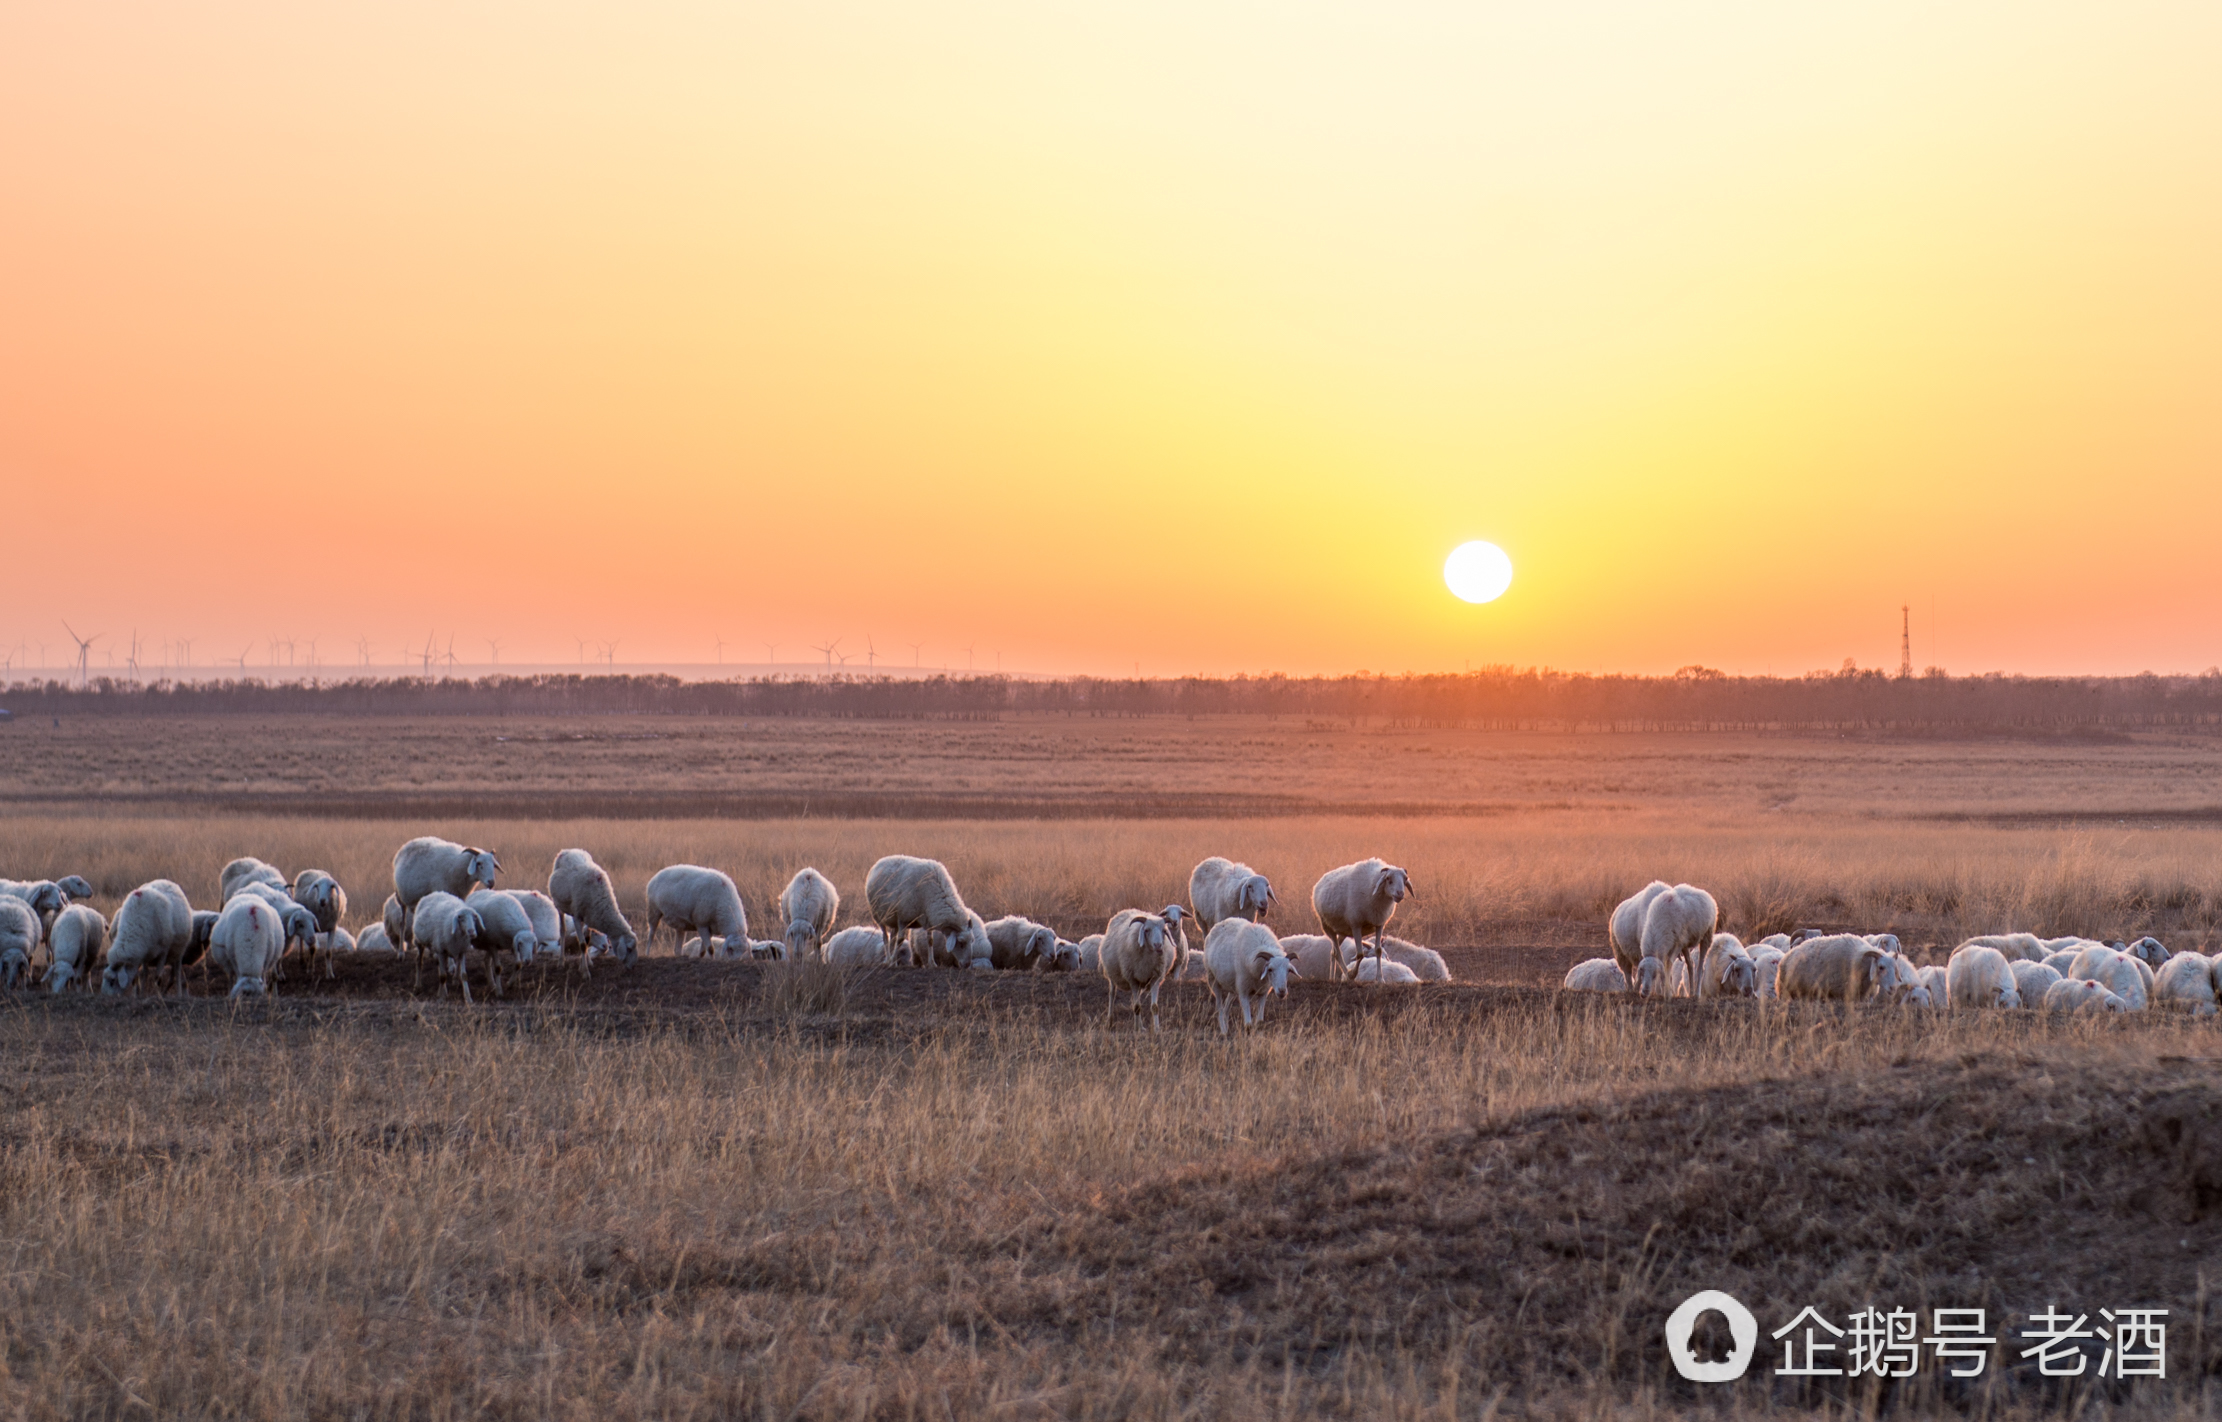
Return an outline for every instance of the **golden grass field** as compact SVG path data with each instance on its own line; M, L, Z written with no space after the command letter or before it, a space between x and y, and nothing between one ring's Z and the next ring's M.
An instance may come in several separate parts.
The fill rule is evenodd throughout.
M757 924L792 868L815 862L850 896L881 852L943 856L981 912L1026 911L1075 933L1122 906L1173 900L1203 853L1243 856L1281 885L1280 931L1308 930L1307 884L1323 868L1374 851L1410 866L1420 888L1398 928L1445 949L1462 981L1412 990L1299 983L1259 1034L1222 1043L1200 986L1174 985L1160 1038L1104 1018L1102 984L1075 977L830 970L654 958L585 983L527 972L506 1001L472 1008L417 992L393 961L351 961L334 983L284 982L270 1002L16 994L0 1013L0 1044L17 1077L0 1111L1 1407L19 1416L1437 1417L1911 1410L1985 1416L2212 1415L2222 1360L2206 1303L2222 1263L2222 1041L2212 1023L1575 998L1541 986L1601 944L1604 909L1654 874L1713 886L1735 925L1890 926L1918 946L1989 928L2159 934L2178 948L2222 937L2222 831L2199 815L2222 759L2199 742L1868 746L1737 737L1494 737L1155 722L1015 726L1007 775L995 725L684 725L720 792L754 783L713 741L754 739L781 776L826 746L834 789L990 797L1046 780L1050 816L842 818L689 818L624 799L625 771L687 791L652 740L590 740L577 769L489 770L491 723L139 723L181 760L131 770L128 724L0 729L0 875L87 874L102 906L157 872L210 899L220 864L241 852L340 875L359 923L375 914L399 840L432 831L497 847L513 884L541 881L556 848L593 848L632 908L655 867L688 859L734 872ZM1980 1386L1767 1381L1702 1390L1672 1374L1658 1335L1665 1312L1699 1286L1729 1289L1773 1327L1810 1303L1839 1319L1860 1306L2169 1307L2169 1379L2059 1387L2004 1353ZM440 793L607 792L611 817L407 816L346 798L412 778ZM1076 815L1094 796L1158 783L1185 764L1206 793L1306 800L1289 813ZM1339 814L1374 760L1404 814ZM193 798L234 782L264 785L271 801L209 811ZM888 767L867 752L893 743L940 749ZM593 721L533 729L648 734Z

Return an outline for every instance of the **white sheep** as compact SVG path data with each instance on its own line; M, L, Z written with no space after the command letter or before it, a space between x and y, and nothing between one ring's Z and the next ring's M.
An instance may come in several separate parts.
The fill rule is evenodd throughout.
M1644 917L1651 903L1658 895L1669 891L1673 887L1662 880L1654 880L1618 905L1608 917L1608 943L1625 979L1632 984L1636 981L1642 956L1641 942Z
M356 944L356 952L382 951L393 951L393 945L382 922L366 926Z
M1652 897L1644 915L1639 947L1643 957L1658 959L1663 965L1679 957L1684 960L1685 972L1694 978L1701 957L1718 931L1720 913L1716 902L1708 892L1682 883ZM1643 970L1638 964L1639 982Z
M1158 914L1168 925L1168 933L1176 952L1176 966L1174 974L1176 978L1195 960L1201 960L1201 948L1191 951L1185 931L1185 921L1189 916L1187 910L1179 904L1167 904ZM1199 976L1202 970L1202 964L1196 961Z
M2022 1005L2029 1008L2035 1008L2041 1005L2052 984L2062 980L2064 975L2046 963L2023 960L2012 960L2009 964Z
M1696 996L1701 999L1728 997L1755 997L1757 993L1757 966L1740 941L1732 934L1716 933L1706 952L1699 973Z
M1948 973L1944 965L1929 965L1917 969L1917 975L1928 999L1928 1005L1936 1010L1948 1007Z
M2045 1010L2055 1012L2079 1012L2088 1011L2121 1012L2130 1010L2127 1002L2100 982L2086 979L2065 978L2051 985L2042 1004Z
M1884 973L1877 989L1880 995L1901 1006L1927 1008L1937 1005L1915 965L1902 952L1892 952L1887 955ZM1881 935L1893 942L1897 941L1890 935Z
M1311 898L1323 933L1337 946L1338 951L1329 958L1330 981L1340 981L1344 971L1338 947L1344 939L1357 939L1360 958L1364 955L1366 935L1374 935L1374 955L1381 956L1380 936L1402 900L1415 895L1409 872L1375 857L1327 871L1315 884Z
M32 956L44 936L44 926L38 913L28 901L13 895L0 895L0 984L12 989L22 986L31 969Z
M69 904L71 896L59 882L51 880L24 881L0 879L0 897L20 902L29 907L40 924L40 934L34 940L34 945L43 939L54 918Z
M1418 980L1428 982L1452 982L1452 975L1444 959L1436 951L1407 941L1393 935L1382 935L1381 946L1388 960L1410 970Z
M503 992L499 969L501 953L507 952L518 965L531 962L537 952L538 936L530 915L514 893L497 890L479 889L463 902L479 916L480 924L477 946L482 953L489 991L497 997Z
M2045 966L2052 968L2060 977L2066 977L2080 951L2080 948L2058 950L2050 953L2042 960Z
M1564 989L1576 991L1627 992L1632 990L1629 980L1614 958L1593 958L1577 964L1567 972L1562 984Z
M1139 1023L1145 996L1150 1010L1150 1031L1161 1030L1158 1009L1159 990L1177 965L1176 952L1168 926L1160 916L1129 908L1113 916L1107 925L1101 952L1101 971L1108 984L1107 1016L1115 1012L1119 992L1128 992L1135 1020Z
M1336 958L1341 958L1343 969L1350 966L1348 956L1324 934L1293 934L1280 936L1278 941L1291 960L1299 977L1322 981L1332 981L1336 970L1333 965Z
M494 888L501 866L496 853L429 835L408 841L397 850L393 862L393 877L396 895L409 917L405 922L412 925L415 908L428 893L443 892L461 900L477 887Z
M789 959L798 960L808 956L822 956L822 945L838 918L841 899L838 891L828 878L814 868L806 867L797 871L780 895L779 907Z
M965 928L954 932L933 928L912 931L914 960L940 967L963 970L993 971L993 946L987 939L985 927L978 915L967 909ZM921 932L925 940L922 953L915 940Z
M1354 969L1353 982L1396 985L1418 984L1421 980L1413 970L1395 961L1381 958L1368 958L1359 962Z
M212 966L233 975L232 996L267 993L269 977L275 972L288 938L282 913L261 895L243 891L226 903L212 929L207 953Z
M992 951L985 938L984 925L966 906L945 866L936 860L891 854L875 862L866 878L866 896L871 918L894 944L911 928L935 929L957 940L949 945L950 956L957 962L968 964L976 960L992 960Z
M658 929L668 923L675 932L675 954L690 936L700 936L703 954L707 954L713 936L748 942L747 917L742 898L732 878L715 868L682 863L661 869L647 881L647 941L652 948Z
M1747 945L1747 949L1754 952L1761 947L1770 947L1785 952L1794 944L1790 934L1777 932L1759 939L1751 945Z
M467 971L469 953L478 948L485 937L484 920L463 899L444 890L433 890L419 899L412 914L411 939L434 959L443 996L450 977L460 985L465 1003L473 1002Z
M1229 1001L1238 1004L1245 1029L1263 1025L1267 998L1276 994L1285 998L1291 962L1272 931L1256 920L1228 915L1217 922L1205 936L1203 951L1209 989L1216 1004L1221 1036L1230 1036Z
M1083 966L1080 945L1058 937L1050 955L1043 961L1042 970L1051 973L1066 973L1080 971Z
M2174 954L2157 972L2150 1000L2152 1005L2187 1010L2197 1017L2214 1017L2222 1005L2222 994L2217 994L2217 960L2197 952L2187 951Z
M638 939L620 909L609 876L586 850L573 848L561 851L554 857L547 894L559 911L575 920L581 930L597 931L607 939L609 953L628 966L638 960ZM592 957L591 950L582 960Z
M408 933L409 909L402 902L398 895L389 895L382 906L381 919L390 947L398 953L408 948L410 944Z
M331 953L352 954L359 951L359 944L355 934L341 926L333 930L325 936L325 949ZM383 935L383 930L381 925L379 934Z
M2144 936L2129 944L2122 950L2156 971L2173 957L2169 950L2155 938Z
M884 965L888 959L888 941L883 931L874 926L856 925L833 933L824 940L820 949L826 962L838 967L867 967Z
M113 921L101 987L104 995L117 995L132 987L141 973L160 967L172 969L176 990L183 992L183 966L195 940L195 915L182 888L168 879L150 881L125 896Z
M2067 977L2076 980L2096 981L2121 998L2130 1010L2143 1010L2147 1005L2151 990L2150 968L2120 950L2095 945L2080 952Z
M1886 966L1891 955L1857 935L1845 934L1810 938L1792 947L1777 967L1776 991L1779 998L1861 1002L1875 994L1887 977L1894 981L1894 969Z
M1207 953L1210 930L1223 920L1237 918L1254 922L1262 920L1277 900L1268 879L1247 866L1215 855L1200 862L1192 872L1189 886L1190 902L1200 932L1205 936Z
M2042 940L2029 933L2008 933L1970 937L1958 947L1986 947L1998 952L2008 960L2044 961L2051 951Z
M991 947L991 962L996 969L1008 971L1030 971L1055 954L1058 941L1055 931L1022 916L1006 916L987 923L984 928Z
M504 890L517 900L533 927L535 939L533 958L545 957L559 961L563 955L562 914L546 894L532 889Z
M220 872L219 900L226 904L249 884L260 883L285 891L290 887L282 872L275 867L253 856L244 856L228 862Z
M1079 963L1079 970L1085 973L1099 973L1101 969L1101 954L1105 938L1104 934L1093 934L1085 937L1076 945Z
M291 897L312 911L316 916L320 934L328 934L334 931L347 911L347 897L343 888L333 876L324 870L308 869L297 874L289 890Z
M1992 946L1970 942L1956 948L1947 962L1947 1002L1955 1010L2021 1007L2021 999L2005 951Z

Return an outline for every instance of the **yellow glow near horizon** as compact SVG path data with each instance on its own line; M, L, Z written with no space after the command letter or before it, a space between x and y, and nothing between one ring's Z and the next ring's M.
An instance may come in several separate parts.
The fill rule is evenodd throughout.
M2222 517L2222 84L2222 10L2153 4L1650 5L1604 0L1560 6L892 3L216 3L187 8L93 0L0 14L0 471L15 532L0 644L62 646L61 619L194 643L201 663L277 635L393 661L428 635L502 644L504 662L572 662L576 640L621 643L620 660L711 660L846 636L939 664L1152 672L1449 668L1491 662L1663 671L1694 662L1756 672L1896 662L1899 604L1913 604L1916 660L1964 670L2197 669L2222 659L2204 531ZM1521 551L1521 593L1477 620L1438 591L1441 529L1480 526Z

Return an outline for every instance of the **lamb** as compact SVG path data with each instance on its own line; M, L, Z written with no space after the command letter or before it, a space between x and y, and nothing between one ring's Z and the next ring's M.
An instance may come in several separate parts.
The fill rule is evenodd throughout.
M1135 1020L1139 1025L1145 994L1150 1011L1150 1031L1162 1030L1158 1010L1159 989L1178 964L1169 927L1160 916L1129 908L1113 916L1107 925L1101 955L1101 971L1108 984L1107 1016L1115 1012L1119 992L1128 992Z
M2021 960L2043 961L2052 950L2047 948L2044 941L2029 933L2008 933L1993 935L1982 935L1965 940L1959 947L1987 947L1997 951L2009 961Z
M1890 955L1857 935L1843 934L1810 939L1793 947L1780 962L1775 987L1780 998L1860 1002L1871 996L1894 971L1885 965Z
M1644 918L1653 899L1672 888L1665 881L1655 880L1614 908L1608 920L1608 938L1615 960L1627 981L1636 981L1642 956L1641 941Z
M955 933L933 928L925 930L931 963L938 966L963 970L992 971L994 967L992 946L987 939L985 926L976 913L966 910L966 928Z
M547 893L559 911L573 918L582 929L599 932L607 938L610 952L628 966L638 960L638 939L619 908L610 878L586 850L574 848L561 851L554 858Z
M467 956L486 937L483 918L461 898L442 890L433 890L420 898L412 915L411 938L420 948L430 954L437 966L443 995L450 976L460 984L465 1003L473 1002L467 974Z
M1079 969L1084 972L1096 973L1101 971L1101 954L1105 939L1104 934L1094 934L1086 937L1076 945L1079 959Z
M866 876L866 895L871 917L893 943L914 926L937 930L956 939L949 952L959 963L993 959L982 923L963 902L945 866L935 860L892 854L877 861Z
M388 895L382 907L381 920L389 944L397 954L411 945L408 935L409 909L402 902L398 894Z
M1987 1008L2017 1008L2023 1005L2006 954L2000 949L1980 943L1967 943L1954 950L1947 964L1947 998L1949 1006L1956 1010Z
M1712 895L1685 883L1653 896L1644 914L1640 945L1641 955L1665 963L1678 958L1683 960L1686 972L1694 980L1701 955L1708 949L1719 926L1720 913Z
M219 900L226 904L247 886L256 883L266 884L283 891L289 887L285 876L275 867L253 856L245 856L229 861L220 872Z
M1237 918L1253 922L1261 921L1277 900L1268 879L1248 866L1215 855L1200 862L1192 872L1189 886L1190 904L1205 940L1207 956L1210 931L1221 921Z
M788 958L799 960L806 956L823 956L823 939L831 932L840 912L840 895L829 879L813 867L806 867L797 871L782 892L779 901Z
M1043 961L1042 971L1054 973L1065 973L1078 971L1083 967L1080 945L1058 938L1049 956Z
M2023 1006L2033 1008L2041 1005L2050 987L2063 978L2063 974L2044 963L2017 959L2008 964Z
M476 887L494 888L501 865L495 852L462 845L438 837L426 836L407 841L396 853L393 862L395 893L408 916L404 928L413 927L414 910L424 897L433 892L444 892L461 901Z
M11 989L21 986L30 971L32 954L43 938L43 925L38 914L28 902L12 895L0 895L0 983Z
M1757 969L1748 952L1734 934L1715 934L1702 962L1695 995L1701 999L1736 996L1753 998L1757 992Z
M1749 950L1754 966L1754 997L1772 1000L1778 996L1777 990L1779 966L1788 951L1786 947L1777 945L1769 939ZM1783 938L1787 935L1774 935Z
M101 988L104 995L117 995L132 987L140 973L159 967L171 969L176 990L183 992L183 969L196 942L196 917L182 888L172 881L160 878L131 891L118 907L112 928Z
M821 954L827 962L838 967L863 967L884 965L888 957L888 941L884 932L876 927L860 925L843 929L827 937L821 946Z
M1208 986L1217 1007L1218 1024L1223 1037L1230 1035L1228 1007L1230 999L1239 1006L1244 1029L1263 1025L1267 999L1276 994L1286 999L1290 960L1271 930L1255 920L1231 915L1218 920L1205 936L1204 949Z
M1577 964L1566 974L1562 985L1564 989L1574 991L1627 992L1632 990L1629 980L1614 958L1593 958Z
M1380 936L1402 900L1415 895L1409 872L1375 857L1327 871L1315 884L1311 898L1323 932L1336 946L1337 952L1329 958L1330 981L1340 981L1345 975L1339 947L1344 939L1356 939L1360 958L1364 956L1365 935L1373 934L1375 957L1381 956Z
M507 890L525 912L534 930L535 942L533 957L545 956L560 960L563 954L562 937L562 916L550 898L540 891L528 889Z
M2087 979L2065 978L2049 987L2042 1005L2045 1010L2055 1012L2079 1012L2090 1011L2121 1012L2129 1010L2129 1005L2118 995L2108 990L2102 983Z
M61 993L70 982L88 980L95 969L104 966L103 952L109 927L104 917L86 904L68 906L56 918L47 933L52 960L47 979L51 993Z
M1183 924L1188 912L1179 904L1167 904L1157 915L1165 920L1176 954L1176 966L1174 976L1178 977L1194 960L1201 957L1201 950L1190 951Z
M2101 946L2082 949L2068 975L2070 979L2096 981L2121 998L2130 1010L2142 1010L2147 1006L2152 985L2146 976L2151 970L2138 960L2118 950Z
M2197 1017L2213 1017L2222 1007L2222 997L2217 993L2215 960L2203 954L2188 951L2173 955L2157 972L2150 1001L2155 1005L2187 1010Z
M499 955L506 950L517 964L529 963L536 954L538 939L530 914L514 894L497 890L480 889L473 892L464 902L480 919L480 929L475 943L483 956L489 992L498 997L502 991L499 969Z
M1391 960L1379 958L1368 958L1356 964L1353 980L1360 983L1376 983L1392 985L1416 984L1421 980L1413 970Z
M1006 916L985 924L984 930L991 946L991 962L996 969L1009 971L1030 971L1056 953L1058 938L1052 929L1020 916Z
M213 927L207 952L212 966L234 975L231 996L267 994L268 980L278 965L287 937L282 915L264 897L243 891L228 901Z
M660 870L648 880L647 938L651 946L660 927L669 922L676 936L675 950L691 935L699 935L705 957L709 952L712 935L747 943L747 914L735 882L720 870L681 863Z

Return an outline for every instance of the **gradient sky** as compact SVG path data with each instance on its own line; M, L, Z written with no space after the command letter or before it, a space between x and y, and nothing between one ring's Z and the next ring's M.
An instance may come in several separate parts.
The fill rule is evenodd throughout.
M10 522L0 640L62 661L63 623L228 658L275 633L336 661L452 636L465 660L574 661L577 639L618 640L618 661L803 657L810 641L934 662L1109 672L1435 670L1497 662L1662 672L1691 662L1754 672L1897 663L1900 603L1913 604L1916 662L1963 671L2192 671L2222 661L2222 8L2192 3L1239 4L1213 0L656 3L119 4L74 0L0 8L0 478ZM1443 590L1441 559L1469 537L1500 542L1519 571L1502 602L1471 608Z

